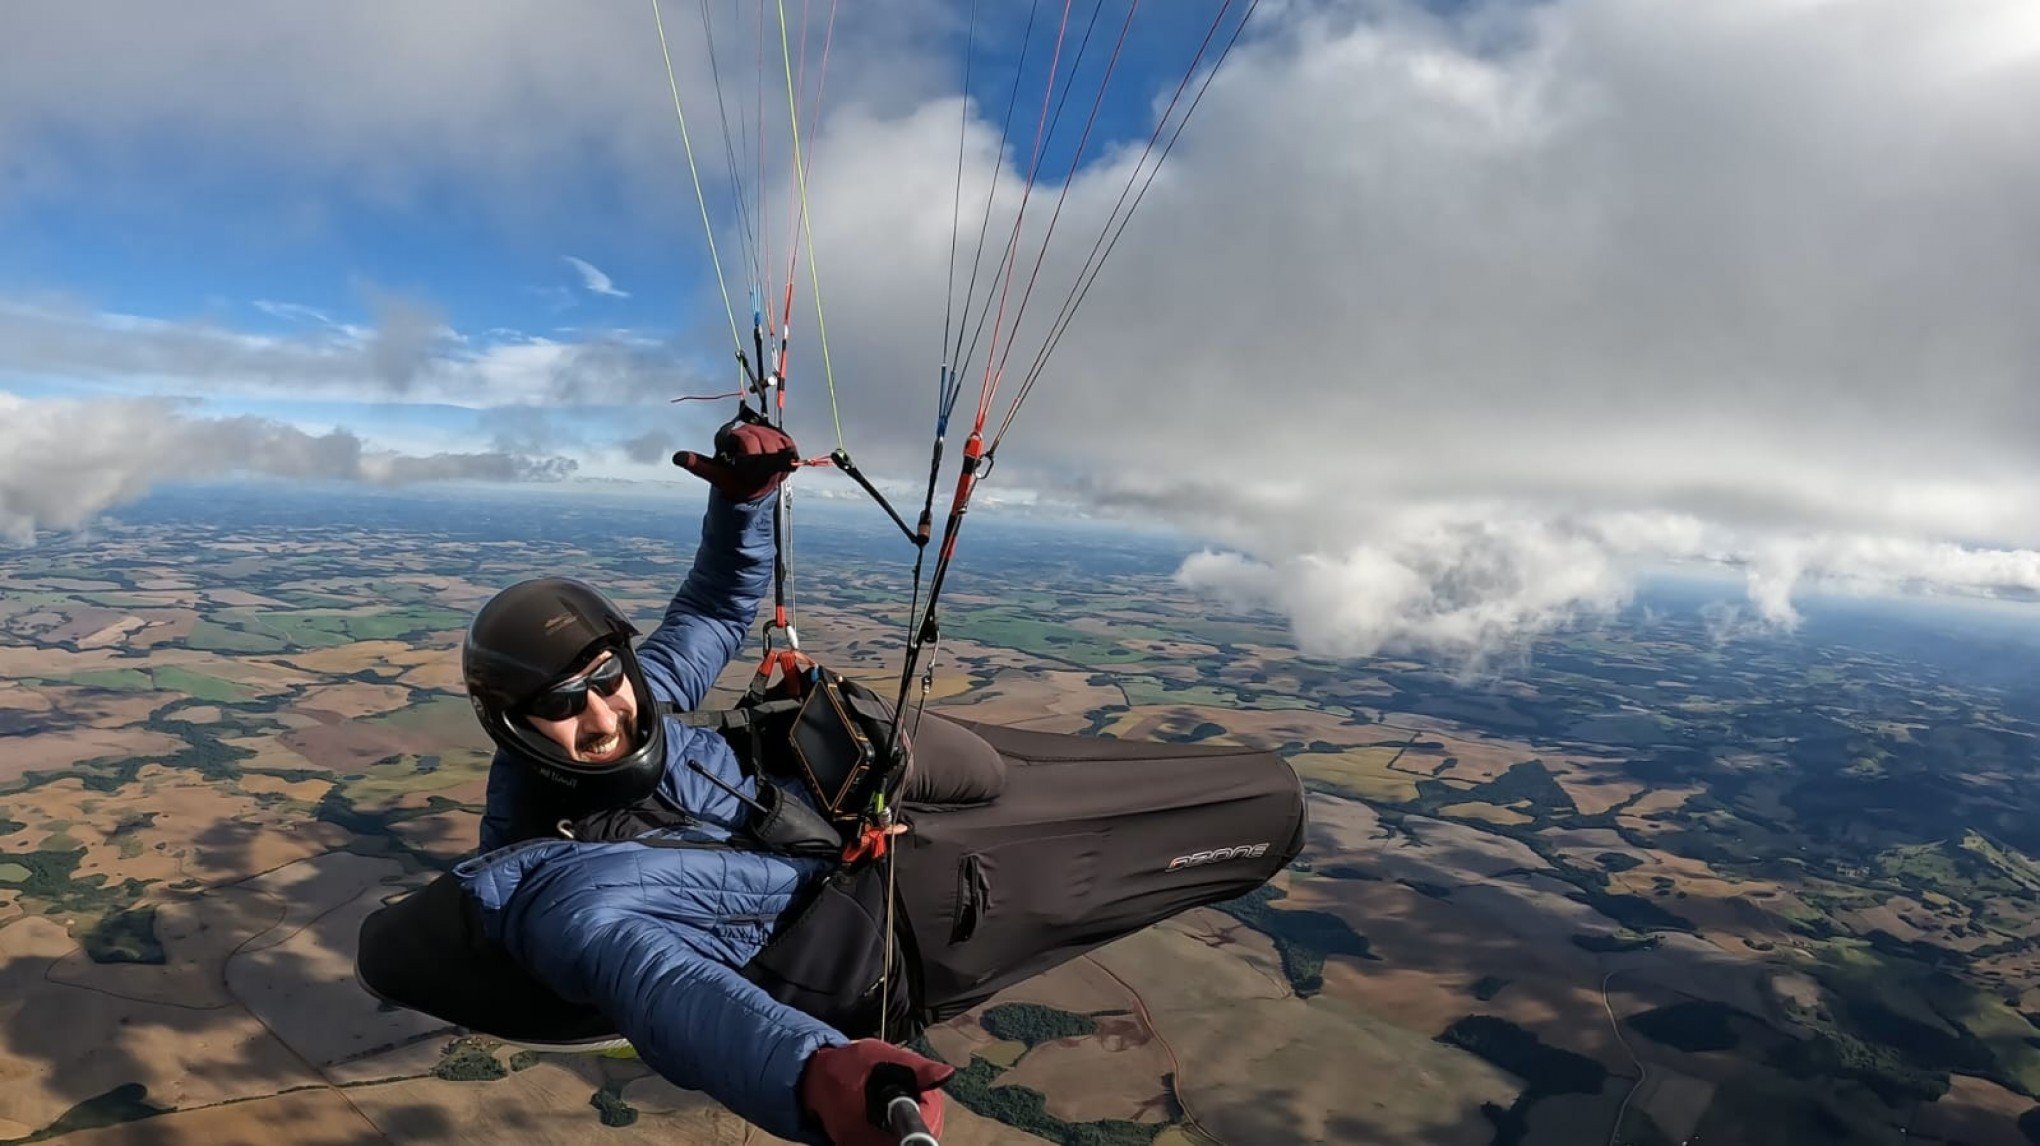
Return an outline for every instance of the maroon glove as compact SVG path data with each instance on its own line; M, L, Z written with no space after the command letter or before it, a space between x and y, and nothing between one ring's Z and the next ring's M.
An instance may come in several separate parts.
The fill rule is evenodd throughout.
M798 455L793 439L772 425L740 419L724 425L715 436L715 456L709 457L685 450L674 455L675 464L704 479L735 502L753 502L773 491L798 465Z
M873 1123L870 1090L874 1072L895 1073L902 1088L919 1092L919 1110L931 1133L940 1136L943 1120L943 1096L938 1088L955 1072L954 1068L876 1039L863 1039L841 1046L820 1048L809 1057L799 1085L800 1101L821 1123L834 1146L896 1146L892 1132Z

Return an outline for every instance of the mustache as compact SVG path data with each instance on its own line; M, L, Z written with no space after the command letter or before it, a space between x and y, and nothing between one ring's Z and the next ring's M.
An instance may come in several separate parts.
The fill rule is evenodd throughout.
M577 750L587 752L608 737L608 733L584 733L577 738L576 743ZM634 741L633 729L629 721L620 720L615 734L621 737L626 747L630 746Z

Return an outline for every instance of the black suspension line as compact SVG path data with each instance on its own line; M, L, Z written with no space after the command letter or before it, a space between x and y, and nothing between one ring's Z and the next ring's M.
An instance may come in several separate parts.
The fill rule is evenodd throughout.
M971 275L964 299L964 311L967 316L979 276L1000 174L1003 169L1003 162L1026 60L1031 47L1032 30L1036 21L1039 0L1031 0L1021 51L1016 65L995 159L995 166L988 186ZM956 332L956 350L945 357L956 365L963 346L963 331L960 325ZM964 368L958 363L955 371L960 375ZM983 317L979 317L978 331L982 331ZM972 351L974 355L976 334L972 338Z
M1249 0L1239 21L1201 82L1196 93L1175 126L1162 150L1122 218L1116 208L1085 266L1057 318L1051 325L1051 333L1036 356L994 436L989 452L995 449L1014 420L1020 405L1030 393L1065 334L1131 219L1210 86L1239 40L1261 0ZM1235 0L1225 0L1184 80L1186 86ZM1139 174L1142 165L1138 164L1121 197L1122 202ZM1150 148L1169 118L1166 111L1150 141ZM1176 96L1183 93L1180 85Z

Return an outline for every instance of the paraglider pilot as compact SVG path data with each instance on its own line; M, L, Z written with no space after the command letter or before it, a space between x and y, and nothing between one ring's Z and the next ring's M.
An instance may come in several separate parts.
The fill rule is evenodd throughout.
M514 585L488 602L473 621L464 650L464 677L475 711L498 749L489 777L480 853L455 869L472 927L566 1003L598 1011L655 1071L678 1085L703 1091L768 1132L797 1141L852 1146L894 1141L869 1120L866 1091L877 1071L918 1093L924 1119L939 1133L942 1083L953 1069L876 1039L855 1039L769 996L741 974L800 896L834 865L832 859L732 848L759 800L806 800L796 789L764 794L774 782L748 776L725 737L667 715L695 708L742 645L770 583L774 561L771 496L797 462L792 439L763 421L739 419L718 432L714 457L682 452L674 460L712 486L696 561L654 631L633 646L637 630L603 595L581 582L553 577ZM618 831L611 810L651 806L672 813L649 832ZM364 983L372 954L364 940Z

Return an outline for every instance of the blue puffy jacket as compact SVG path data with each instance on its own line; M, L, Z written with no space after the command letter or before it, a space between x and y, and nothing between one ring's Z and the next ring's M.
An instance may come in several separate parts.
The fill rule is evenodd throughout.
M799 1141L827 1143L798 1100L797 1087L806 1060L817 1048L848 1042L839 1031L770 997L736 972L759 952L799 892L828 869L829 863L746 851L665 848L632 842L585 842L536 838L550 831L525 769L499 753L491 768L479 855L455 869L482 908L487 933L561 996L598 1007L660 1075L681 1086L702 1091L772 1134ZM655 631L638 645L638 656L654 696L686 710L696 706L743 643L769 584L773 559L770 499L743 506L713 492L694 566ZM690 759L749 796L756 790L721 735L668 720L663 794L699 822L666 835L711 844L723 842L743 823L745 807L685 766Z

